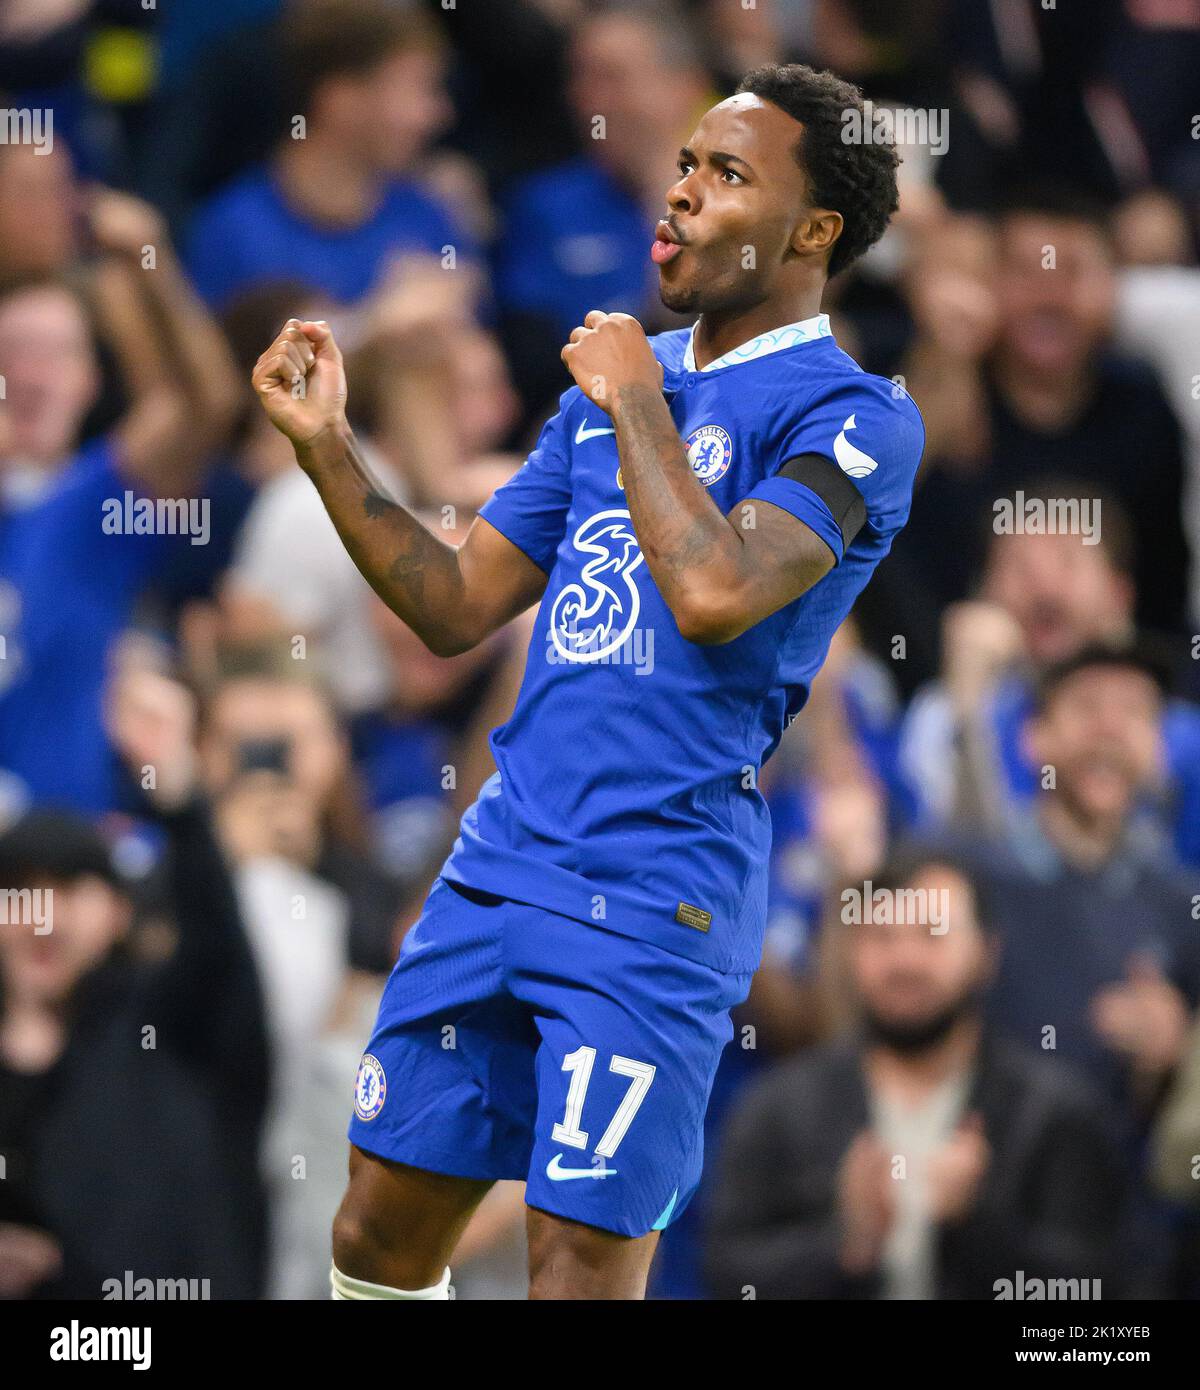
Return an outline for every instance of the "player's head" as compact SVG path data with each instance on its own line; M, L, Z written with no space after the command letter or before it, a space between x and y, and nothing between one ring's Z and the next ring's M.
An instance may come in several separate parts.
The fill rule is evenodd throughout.
M668 191L669 216L658 225L658 240L676 243L677 250L657 252L662 302L677 312L713 312L749 308L796 289L816 287L846 268L880 238L898 205L896 149L886 141L854 138L871 123L861 121L862 99L858 89L830 74L799 65L760 67L746 76L735 95L708 110L680 156L680 178Z
M338 145L347 158L387 174L407 168L431 138L447 124L452 112L443 88L443 59L440 35L421 12L397 6L389 0L298 0L283 19L284 63L291 110L306 117L309 136L318 133Z
M987 981L993 958L988 936L989 915L974 875L956 856L936 850L915 850L903 851L866 885L857 885L863 896L862 920L851 927L850 971L868 1034L875 1040L900 1052L919 1052L943 1039L958 1020L972 1012Z

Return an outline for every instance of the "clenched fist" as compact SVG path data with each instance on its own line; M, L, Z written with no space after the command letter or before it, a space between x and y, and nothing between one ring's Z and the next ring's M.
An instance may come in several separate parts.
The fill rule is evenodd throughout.
M299 449L312 443L317 436L344 427L347 388L342 356L325 321L289 320L277 338L258 360L251 377L253 385L271 422Z
M560 356L583 392L592 402L611 415L618 395L623 388L633 385L643 385L655 391L661 391L664 371L654 355L644 331L636 319L624 313L607 314L594 309L585 316L584 325L574 329Z

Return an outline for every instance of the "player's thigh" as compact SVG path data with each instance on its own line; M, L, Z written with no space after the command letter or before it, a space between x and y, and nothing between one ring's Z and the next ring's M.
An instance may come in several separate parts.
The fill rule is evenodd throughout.
M402 1289L422 1288L439 1281L465 1223L494 1180L525 1177L529 1133L535 1108L534 1061L538 1035L525 1010L504 989L501 918L496 907L466 897L440 879L431 891L420 918L408 934L385 990L355 1085L349 1132L351 1146L350 1182L334 1228L334 1262L345 1275Z
M534 1208L529 1208L527 1223L530 1278L529 1296L533 1300L639 1300L644 1298L651 1265L659 1239L656 1230L639 1237L624 1236L592 1226L586 1225Z
M340 1271L354 1278L405 1290L426 1289L440 1280L469 1219L492 1184L490 1180L467 1179L423 1170L393 1162L351 1146L348 1185L332 1229L334 1261Z
M521 938L527 965L515 987L530 1005L541 1037L536 1059L537 1109L527 1180L527 1205L550 1215L630 1241L663 1229L683 1211L699 1183L702 1168L704 1116L721 1053L732 1032L728 1010L745 995L748 977L723 975L650 944L545 913ZM585 1253L610 1251L635 1265L642 1256L608 1239L587 1245Z
M472 1180L522 1179L527 1168L529 1132L535 1108L534 1059L539 1037L525 1007L508 995L505 979L502 909L496 900L473 900L440 879L431 891L420 918L408 934L380 1002L377 1018L359 1067L348 1136L354 1147L395 1164Z

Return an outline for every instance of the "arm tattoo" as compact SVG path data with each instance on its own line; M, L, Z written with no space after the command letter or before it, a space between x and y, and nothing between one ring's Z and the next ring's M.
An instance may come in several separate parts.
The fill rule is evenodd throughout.
M462 615L461 594L462 587L456 547L446 544L426 529L419 519L388 496L387 491L371 471L352 437L347 437L336 461L310 473L352 560L383 600L424 640L442 637Z
M399 554L388 569L388 577L400 586L405 592L410 602L418 605L423 601L425 588L426 559L410 552Z
M688 466L685 448L660 392L637 388L623 392L615 419L625 490L643 554L670 603L670 590L700 570L736 554L742 539L715 506Z
M742 529L733 515L725 517L689 466L685 449L662 393L642 386L621 391L613 414L623 481L633 524L644 558L665 601L678 618L687 611L724 610L733 616L715 631L742 630L801 594L826 573L834 557L826 545L787 513L768 505L756 512L754 527Z

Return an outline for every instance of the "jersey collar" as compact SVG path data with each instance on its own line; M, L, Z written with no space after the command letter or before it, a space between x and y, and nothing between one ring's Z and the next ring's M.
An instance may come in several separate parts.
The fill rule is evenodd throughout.
M828 314L822 313L808 319L795 322L759 335L718 358L700 370L707 372L766 356L815 339L832 336ZM683 366L686 372L696 372L693 344L695 324L685 347Z

